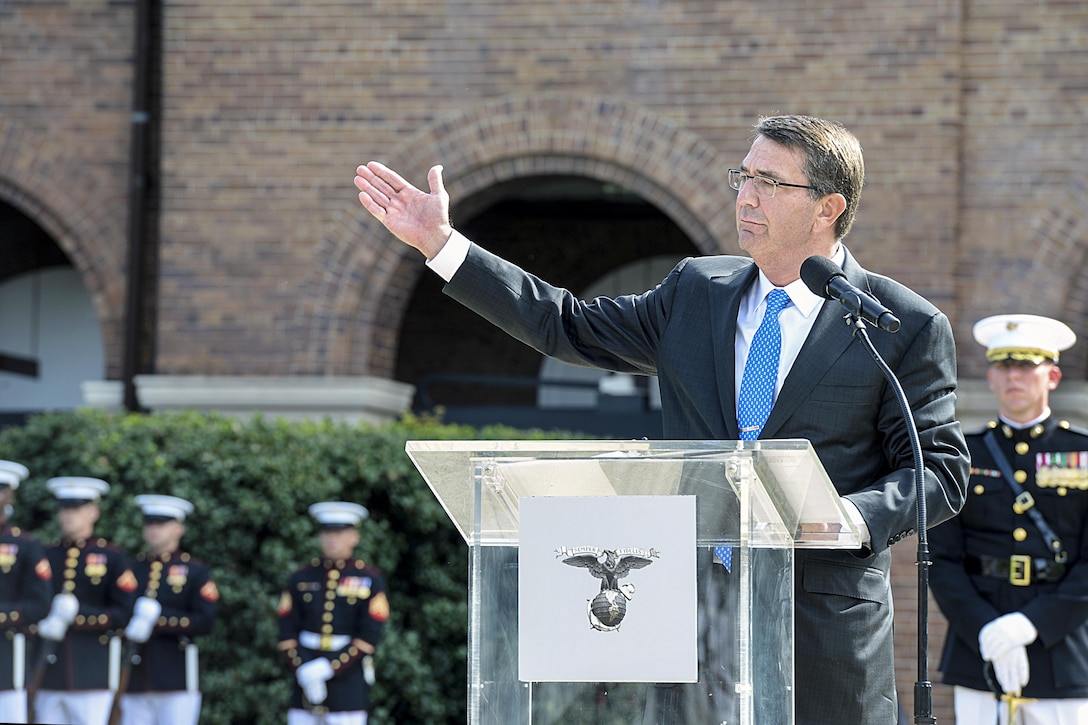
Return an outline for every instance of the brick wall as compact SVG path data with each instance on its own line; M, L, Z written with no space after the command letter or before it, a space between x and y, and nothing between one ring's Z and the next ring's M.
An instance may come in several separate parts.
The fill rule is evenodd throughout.
M157 372L175 374L395 374L399 334L422 271L417 255L396 245L360 210L351 181L356 164L374 158L389 161L422 186L428 166L443 162L457 222L486 214L488 189L529 175L578 174L634 190L669 218L698 252L735 251L732 204L722 171L744 157L751 125L761 113L802 112L839 119L862 138L869 178L850 245L867 265L917 288L949 314L961 343L960 368L965 377L981 376L982 360L969 334L976 318L1005 310L1059 315L1087 338L1085 120L1088 109L1088 8L1076 1L859 0L744 2L717 0L559 0L548 3L471 0L230 0L167 0L165 7ZM110 378L120 373L134 2L95 0L0 0L0 196L51 234L83 276L103 324ZM909 714L913 680L913 544L898 545L895 579L902 659L898 675ZM1087 344L1063 357L1067 379L1085 379ZM434 344L456 350L456 328ZM934 606L934 640L939 642L940 618Z

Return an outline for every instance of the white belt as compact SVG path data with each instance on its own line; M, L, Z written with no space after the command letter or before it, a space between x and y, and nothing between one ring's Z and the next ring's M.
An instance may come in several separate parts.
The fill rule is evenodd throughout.
M299 644L307 649L323 651L337 651L346 647L351 643L351 637L348 635L323 635L318 633L307 631L301 631L298 638Z

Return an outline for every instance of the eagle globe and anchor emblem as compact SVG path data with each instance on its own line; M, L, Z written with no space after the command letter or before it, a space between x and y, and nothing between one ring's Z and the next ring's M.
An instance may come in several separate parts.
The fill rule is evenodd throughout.
M653 558L660 558L656 549L631 548L607 549L586 546L569 549L562 547L556 550L556 556L568 565L587 569L593 577L601 579L600 592L588 602L587 611L591 626L598 631L616 631L626 615L627 602L633 599L635 588L634 583L619 583L629 572L651 565Z

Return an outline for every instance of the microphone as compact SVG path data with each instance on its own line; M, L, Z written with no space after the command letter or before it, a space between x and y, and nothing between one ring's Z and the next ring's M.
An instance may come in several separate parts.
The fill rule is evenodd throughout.
M850 312L882 330L893 333L900 328L901 322L892 312L878 302L872 296L849 283L840 267L829 259L818 255L810 257L803 262L800 269L801 278L809 289L815 294L826 299L838 300Z

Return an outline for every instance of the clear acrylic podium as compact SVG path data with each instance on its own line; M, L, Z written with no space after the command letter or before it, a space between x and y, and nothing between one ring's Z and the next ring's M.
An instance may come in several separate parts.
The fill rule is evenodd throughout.
M468 722L473 724L554 723L721 723L793 725L793 572L795 548L859 548L860 537L808 440L733 441L561 441L410 441L405 450L471 549L469 579ZM519 503L523 497L577 497L581 496L694 496L695 505L697 626L686 631L696 631L697 680L693 682L536 682L519 680L518 591ZM713 549L725 546L729 552L728 572ZM669 621L663 621L660 636L666 643L671 637Z

